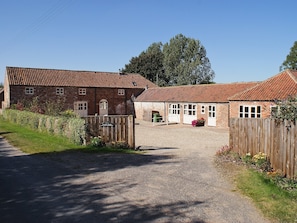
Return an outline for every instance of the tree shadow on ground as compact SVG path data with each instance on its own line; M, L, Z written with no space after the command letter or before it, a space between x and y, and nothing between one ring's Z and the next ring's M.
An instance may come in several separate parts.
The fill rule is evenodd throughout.
M167 202L163 201L156 204L150 204L144 201L140 198L135 201L120 196L128 190L133 190L137 185L133 180L122 178L105 179L110 173L124 168L137 167L136 169L146 165L159 165L161 169L163 165L176 162L176 160L172 160L170 156L159 155L121 154L97 154L78 152L79 153L67 152L63 153L28 155L20 153L1 139L0 140L0 217L1 222L136 222L151 222L155 221L162 222L190 222L203 223L204 221L200 219L188 219L188 207L196 207L204 204L204 201L195 201L189 202L185 201L171 202ZM92 179L97 173L100 177L103 172L102 178L95 181Z

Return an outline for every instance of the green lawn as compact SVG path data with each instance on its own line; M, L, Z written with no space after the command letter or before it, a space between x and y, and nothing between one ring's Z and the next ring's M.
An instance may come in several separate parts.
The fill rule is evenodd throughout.
M43 133L12 123L6 121L0 118L0 135L6 139L12 145L18 148L24 152L29 154L42 153L59 152L73 150L77 150L86 152L107 153L112 153L116 152L125 153L138 153L133 150L127 149L121 149L114 147L94 147L90 145L86 146L81 145L77 145L71 142L67 139L62 137L51 135L47 133Z
M56 152L63 151L71 149L82 149L84 146L79 146L72 143L65 138L55 136L44 133L38 132L22 126L5 121L1 117L0 122L0 135L5 138L6 138L9 143L25 152L30 154L39 153Z

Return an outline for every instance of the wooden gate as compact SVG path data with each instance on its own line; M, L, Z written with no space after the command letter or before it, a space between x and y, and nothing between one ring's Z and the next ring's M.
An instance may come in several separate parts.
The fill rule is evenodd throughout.
M91 116L85 117L86 131L86 135L87 142L90 142L91 137L96 137L100 136L102 140L106 143L125 143L131 148L135 148L135 121L133 115L105 115L103 116Z

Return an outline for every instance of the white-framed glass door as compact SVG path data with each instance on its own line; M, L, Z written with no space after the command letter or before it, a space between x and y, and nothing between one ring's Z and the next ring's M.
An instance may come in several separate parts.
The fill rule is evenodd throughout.
M99 115L108 115L108 101L104 99L102 99L101 101L100 99L99 106Z
M76 113L81 117L86 117L88 114L88 103L85 101L76 101L78 102L74 102L74 109L75 113Z
M171 122L175 122L180 123L180 108L181 108L180 104L169 104L168 111L168 121Z
M216 106L214 105L209 105L208 108L208 126L216 126Z
M195 104L188 103L190 104L184 104L183 107L183 123L186 124L192 124L192 121L196 119L197 119L197 114L196 116L197 110L197 105Z

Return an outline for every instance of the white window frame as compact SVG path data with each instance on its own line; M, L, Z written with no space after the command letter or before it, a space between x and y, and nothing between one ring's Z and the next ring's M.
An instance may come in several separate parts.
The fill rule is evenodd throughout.
M201 114L205 114L205 105L201 105Z
M180 114L180 104L169 104L169 114Z
M28 95L33 95L34 93L34 88L32 87L26 87L25 90L25 94Z
M122 95L120 96L125 95L125 89L118 89L118 95Z
M194 104L185 104L184 107L183 111L185 115L196 115L196 106L198 105Z
M108 101L104 99L102 99L99 104L100 108L100 109L104 109L104 110L108 108Z
M56 95L64 95L64 88L56 88Z
M259 105L255 106L251 106L241 105L239 107L239 118L261 118L262 114L261 116L261 106Z
M87 106L87 102L77 102L77 110L87 110L88 104Z
M78 91L79 95L86 95L86 88L79 88Z

